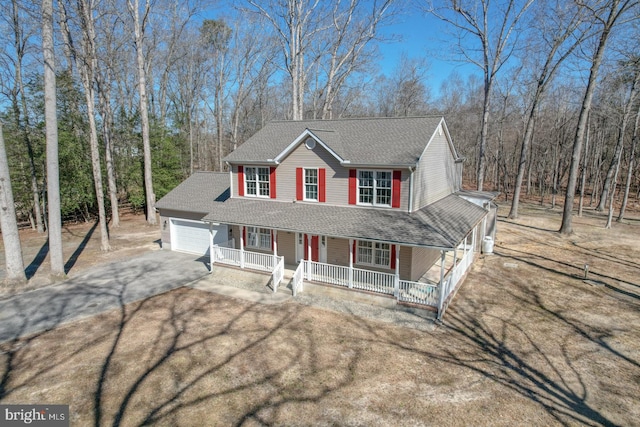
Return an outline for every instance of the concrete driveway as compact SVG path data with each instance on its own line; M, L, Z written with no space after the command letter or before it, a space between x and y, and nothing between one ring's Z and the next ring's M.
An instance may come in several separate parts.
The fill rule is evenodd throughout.
M97 266L90 271L69 279L60 284L28 292L0 301L0 343L53 328L70 321L90 316L168 291L183 286L208 274L207 265L195 255L159 250L149 252L130 260Z

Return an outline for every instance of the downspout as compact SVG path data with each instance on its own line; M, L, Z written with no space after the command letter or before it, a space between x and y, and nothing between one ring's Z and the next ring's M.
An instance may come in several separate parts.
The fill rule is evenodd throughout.
M209 228L210 252L210 265L209 274L213 273L213 267L215 259L214 254L214 242L213 227L213 223L209 222Z
M414 212L413 211L413 204L414 174L416 167L412 167L408 169L410 170L409 190L409 200L408 213Z
M441 321L444 313L443 312L445 298L444 281L444 271L445 255L445 251L441 250L440 280L439 289L440 290L439 295L438 312L437 316L437 320Z

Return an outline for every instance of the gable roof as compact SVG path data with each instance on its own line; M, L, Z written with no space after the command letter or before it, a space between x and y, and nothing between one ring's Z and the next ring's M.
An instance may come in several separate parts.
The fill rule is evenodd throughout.
M189 177L157 202L155 208L207 214L230 197L229 178L229 174L222 172L196 172Z
M224 159L230 163L277 163L276 161L297 140L302 144L302 135L306 132L315 136L348 164L359 165L373 165L412 166L417 163L430 139L444 120L442 116L425 117L371 118L324 120L275 121L269 123Z

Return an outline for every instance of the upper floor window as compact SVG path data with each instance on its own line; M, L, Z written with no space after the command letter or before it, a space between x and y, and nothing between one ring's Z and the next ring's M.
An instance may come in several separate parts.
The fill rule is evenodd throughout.
M358 170L358 203L377 206L391 206L392 188L392 175L391 171Z
M357 244L356 263L363 264L379 267L389 268L391 264L391 249L390 244L366 241L358 241Z
M270 169L267 167L245 167L244 171L246 191L245 193L247 196L266 197L270 197Z
M318 201L318 169L308 169L304 168L304 178L305 186L304 201Z
M247 239L246 246L259 249L271 249L271 233L269 229L260 228L254 227L247 227Z

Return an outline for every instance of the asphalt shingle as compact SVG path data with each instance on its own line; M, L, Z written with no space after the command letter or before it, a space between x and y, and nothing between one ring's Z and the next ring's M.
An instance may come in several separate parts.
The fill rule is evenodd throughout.
M415 165L438 126L443 120L442 116L427 117L373 118L326 120L276 121L269 123L224 159L230 163L253 162L267 162L273 160L307 129L316 135L328 146L345 160L361 165L403 165L410 166Z

